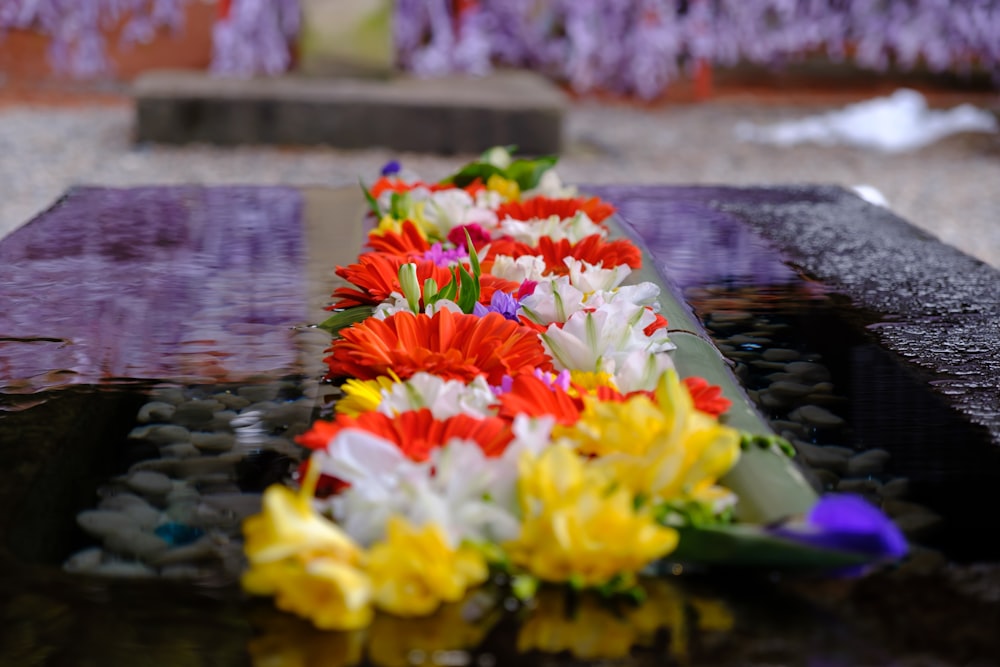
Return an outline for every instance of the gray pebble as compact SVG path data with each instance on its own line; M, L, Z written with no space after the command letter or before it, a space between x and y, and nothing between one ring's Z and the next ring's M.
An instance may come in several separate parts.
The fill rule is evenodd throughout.
M220 403L227 409L237 411L251 404L252 401L246 397L226 392L213 395L213 398Z
M794 435L794 437L800 437L806 434L807 429L802 423L786 420L771 420L769 423L773 429L784 434L785 431L791 431ZM793 439L786 436L782 435L788 439Z
M774 394L767 390L759 392L759 404L771 410L779 410L788 407L788 402L782 397Z
M783 371L785 368L785 364L777 362L768 361L757 359L749 362L751 366L762 370Z
M893 479L883 484L880 490L881 497L888 499L898 499L906 496L909 490L909 479L900 477Z
M142 406L137 416L138 423L161 422L169 421L175 412L176 407L172 404L160 401L153 401Z
M212 419L203 428L208 431L225 432L233 432L232 421L239 415L236 411L227 409L218 411L214 413Z
M915 537L925 533L940 524L941 518L937 515L929 511L923 511L906 514L892 519L898 528L906 535L910 537Z
M120 493L106 497L100 500L98 507L100 509L120 511L134 506L147 507L151 507L145 499L132 493Z
M191 434L191 443L200 450L210 452L223 452L231 450L235 444L236 440L235 436L230 433L217 433L195 432Z
M811 405L805 405L795 410L789 414L791 418L819 428L832 428L841 426L845 423L843 419L822 407Z
M240 387L237 391L238 396L246 399L252 403L256 403L274 400L277 396L280 388L278 384L272 383L273 384L251 385Z
M841 474L846 470L848 459L852 451L838 447L825 447L799 441L794 441L794 446L804 463L814 468L829 470L836 473Z
M78 525L86 532L94 537L103 538L118 532L135 528L135 519L121 511L111 510L85 510L77 515L76 520Z
M184 402L178 405L172 420L175 423L184 426L193 427L197 427L210 422L213 418L215 412L224 408L222 404L217 401L211 400L196 400Z
M740 345L749 344L765 346L771 343L771 339L764 337L757 337L744 334L737 334L727 339L730 344Z
M878 493L881 489L881 483L876 480L868 479L841 479L836 486L837 491L845 493L853 493L867 495ZM848 466L851 466L849 461Z
M861 477L879 473L884 469L885 465L891 457L890 453L883 449L872 449L855 455L848 461L847 470L847 475L853 477Z
M794 361L789 363L785 366L785 370L798 376L805 382L813 383L818 382L825 382L830 380L830 374L827 368L817 363L802 361Z
M157 497L167 495L173 487L170 478L162 473L151 471L138 470L129 474L125 480L127 485L133 490L148 497Z
M134 429L129 435L130 438L137 439L144 439L158 445L163 445L181 442L186 442L190 441L190 433L188 429L182 426L171 424L158 424Z
M105 537L104 544L106 549L123 555L134 556L144 560L153 560L168 550L169 546L164 540L152 533L134 529L126 529L111 534Z
M812 386L789 381L779 380L770 384L768 388L769 392L777 396L785 398L797 398L808 395L812 390Z
M800 377L790 373L782 372L776 372L769 374L764 377L771 382L783 381L787 381L798 382Z
M771 348L764 351L762 356L764 360L778 362L785 362L798 360L801 356L799 352L795 350L783 348Z
M117 561L103 562L96 568L91 573L104 576L123 578L125 577L136 578L144 578L157 576L155 570L142 563L129 561Z
M169 458L182 459L201 456L203 452L190 443L173 443L173 444L161 446L160 451L162 455Z
M820 382L815 384L812 389L814 393L824 394L827 393L832 393L834 390L834 385L829 382Z
M177 387L159 387L151 393L151 397L156 401L167 402L175 405L183 402L187 400L187 396L183 390Z
M104 555L103 550L99 547L91 547L77 552L72 555L64 562L63 567L65 571L76 573L82 573L93 572L101 565Z

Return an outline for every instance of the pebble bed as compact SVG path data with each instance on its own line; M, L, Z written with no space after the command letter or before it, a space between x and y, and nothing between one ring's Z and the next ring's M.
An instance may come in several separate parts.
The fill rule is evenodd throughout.
M642 109L633 106L575 102L567 112L564 149L559 170L565 181L574 183L695 184L757 185L802 183L875 186L899 215L967 253L1000 268L1000 154L1000 134L959 134L912 153L887 154L861 148L810 146L782 148L739 141L733 133L738 122L766 123L808 116L838 107L807 104L756 103L752 102L713 102ZM0 237L17 227L54 202L68 188L75 185L227 184L356 186L358 177L373 177L387 160L398 157L416 172L431 178L445 175L469 156L396 155L383 149L347 151L322 147L298 148L258 147L220 148L197 145L182 147L135 145L131 139L133 112L129 105L62 108L16 106L0 107Z
M840 492L860 495L885 512L910 539L918 541L940 524L941 518L930 509L908 499L909 481L892 473L891 454L884 449L849 446L851 424L840 414L848 399L832 381L833 377L821 354L811 349L784 319L780 311L770 310L752 311L721 308L704 317L705 325L723 355L732 362L734 372L747 389L747 394L774 431L790 442L796 450L795 462L818 493ZM685 297L693 301L724 303L734 297L727 288L708 288L686 289ZM782 308L792 310L801 296L789 293L782 302ZM821 304L825 297L812 297ZM742 301L752 306L752 299Z
M261 493L268 484L286 479L302 456L302 449L291 440L310 426L315 402L314 382L288 380L234 387L162 387L154 389L136 416L136 424L125 443L124 459L136 461L122 474L99 487L97 507L78 513L77 523L96 543L73 554L63 563L65 571L119 577L159 577L225 584L236 580L243 567L241 521L261 509Z

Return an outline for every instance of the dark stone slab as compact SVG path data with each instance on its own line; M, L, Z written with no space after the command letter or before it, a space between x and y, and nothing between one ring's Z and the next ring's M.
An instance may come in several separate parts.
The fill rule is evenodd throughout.
M200 142L224 145L252 144L327 145L342 148L386 147L394 150L439 153L476 153L492 146L515 144L526 154L556 153L561 149L564 97L549 81L528 72L503 72L482 78L463 77L424 80L398 78L387 81L285 77L247 80L214 78L202 73L165 71L145 74L135 82L137 140L170 143Z
M239 379L282 368L293 369L299 356L287 328L306 321L306 285L301 217L301 193L289 188L180 186L124 189L82 188L72 190L53 207L0 242L0 386L28 388L102 382L112 378L213 380Z
M671 252L671 241L678 233L739 234L744 226L782 251L786 265L752 260L753 252L735 253L726 262L762 279L783 281L800 272L817 279L831 290L850 299L869 334L918 373L948 403L974 423L988 429L995 443L1000 441L1000 272L965 254L906 222L885 208L874 206L841 188L812 186L759 188L611 186L587 189L617 203L623 216L654 249L654 256ZM695 284L715 270L697 253L693 253L681 274L671 278Z

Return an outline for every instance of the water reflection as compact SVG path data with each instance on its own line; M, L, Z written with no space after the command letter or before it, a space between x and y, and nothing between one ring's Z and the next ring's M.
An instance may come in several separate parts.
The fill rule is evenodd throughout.
M51 209L0 242L0 374L14 391L27 391L68 384L90 384L117 377L206 381L233 381L278 370L294 371L298 358L289 328L307 320L301 194L290 188L229 187L209 188L189 186L122 189L76 188Z

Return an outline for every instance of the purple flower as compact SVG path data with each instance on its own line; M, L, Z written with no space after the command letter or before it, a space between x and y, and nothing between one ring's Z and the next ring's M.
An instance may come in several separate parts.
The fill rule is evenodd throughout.
M858 496L833 494L822 497L808 514L804 525L785 525L774 530L778 535L820 548L852 552L876 560L896 560L906 555L909 549L906 540L896 525L879 510Z
M544 382L550 389L557 387L565 391L569 390L571 379L571 374L567 369L554 376L550 373L536 368L533 372L534 376Z
M441 243L437 242L432 245L430 249L425 252L421 259L433 261L437 266L447 267L467 256L467 251L463 248L459 247L449 250L444 250Z
M506 319L514 321L518 321L518 311L521 306L520 302L512 295L497 290L492 296L488 312L495 312L500 314Z
M381 172L381 176L389 176L398 174L401 170L401 163L397 160L391 160L382 167Z

